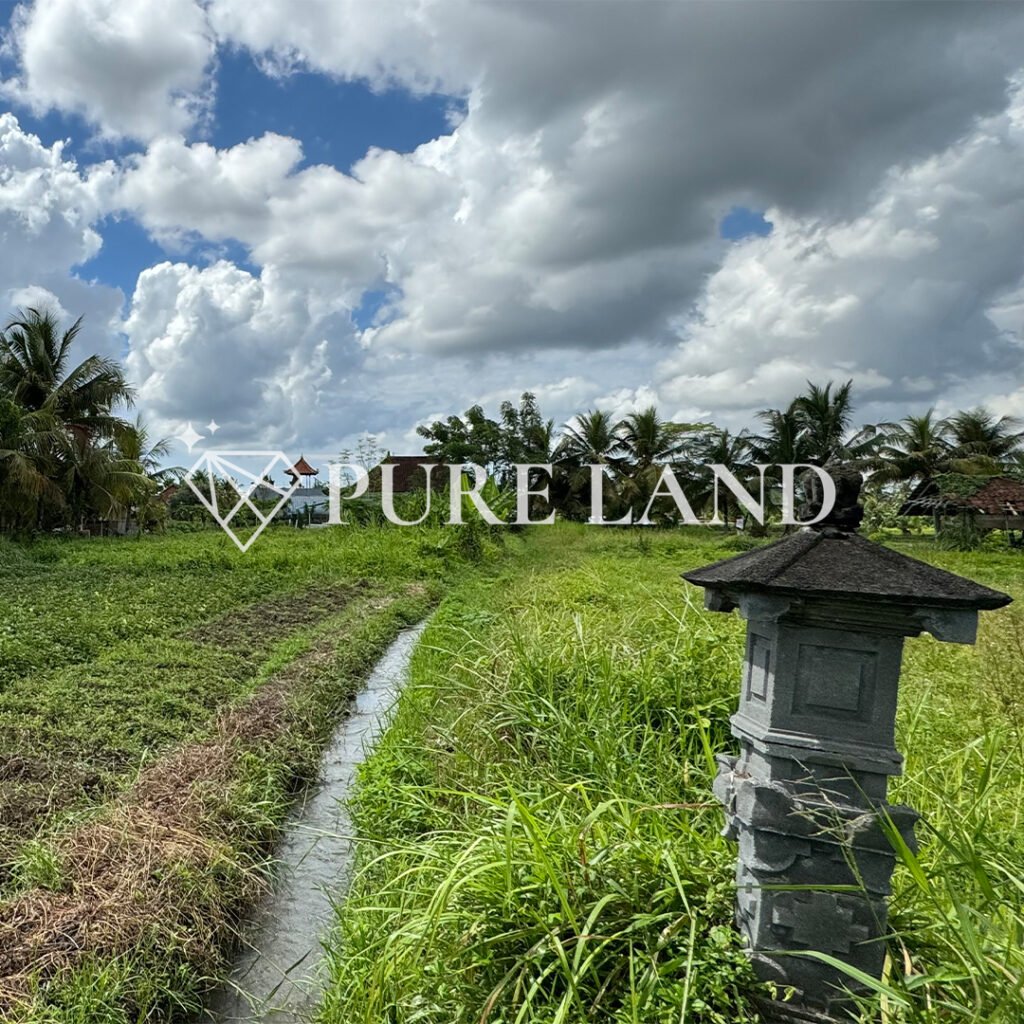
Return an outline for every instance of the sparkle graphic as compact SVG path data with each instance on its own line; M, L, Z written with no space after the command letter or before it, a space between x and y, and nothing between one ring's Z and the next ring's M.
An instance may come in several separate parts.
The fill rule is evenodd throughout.
M207 431L208 430L211 435L215 434L220 427L212 417L210 421L206 426Z
M275 469L282 471L291 468L291 460L281 451L264 450L209 451L203 453L190 470L185 481L204 506L241 551L245 553L274 517L287 503L299 484L298 478L284 487L271 482L271 474ZM243 541L230 525L242 508L249 509L257 521L253 532ZM230 501L231 508L221 508L217 485L218 481L224 482L237 498ZM262 511L255 503L254 494L258 489L260 499L269 500L272 495L279 495L278 499L270 511ZM263 468L257 472L253 472L238 464L237 459L255 459Z
M185 429L176 437L186 445L189 452L191 452L195 444L204 438L204 435L198 433L194 428L190 420Z

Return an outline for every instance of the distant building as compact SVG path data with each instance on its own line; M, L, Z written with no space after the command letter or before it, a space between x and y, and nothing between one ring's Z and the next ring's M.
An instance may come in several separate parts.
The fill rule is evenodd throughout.
M297 516L312 521L314 517L326 519L328 512L328 497L323 486L317 479L319 470L313 466L300 454L299 460L285 473L295 484L301 479L302 483L292 491L285 511L287 515Z
M369 471L368 493L380 493L382 489L382 476L381 465L393 465L393 493L398 494L418 492L426 490L426 477L422 464L434 464L430 477L432 490L436 492L444 490L447 486L449 474L447 465L427 455L394 456L389 454L380 464Z
M301 455L291 468L284 470L290 482L280 485L286 490L293 485L303 481L291 493L279 514L285 518L299 516L304 520L315 517L326 519L328 512L328 496L326 492L326 486L317 480L319 470L312 465ZM251 497L256 501L272 503L281 500L281 492L265 484L261 484L253 490Z
M970 476L958 474L945 474L917 485L900 508L899 515L936 517L937 522L946 516L970 516L978 529L1024 530L1024 481L1007 476Z

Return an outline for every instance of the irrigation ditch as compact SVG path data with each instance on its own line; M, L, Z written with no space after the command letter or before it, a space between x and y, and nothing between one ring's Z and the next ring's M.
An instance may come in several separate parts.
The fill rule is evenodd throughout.
M385 652L354 699L351 714L341 721L323 753L319 777L288 817L277 852L272 889L242 931L241 940L228 977L214 993L201 1020L205 1024L261 1023L292 1024L306 1019L318 1001L323 987L321 938L331 926L335 903L347 887L355 857L353 829L346 805L359 767L386 726L389 713L407 676L412 652L427 623L423 622L400 633Z

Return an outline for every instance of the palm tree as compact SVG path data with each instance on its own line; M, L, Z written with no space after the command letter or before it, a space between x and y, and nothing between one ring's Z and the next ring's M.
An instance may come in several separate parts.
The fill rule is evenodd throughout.
M135 394L125 380L121 366L114 361L93 354L74 367L70 367L70 348L81 328L81 317L63 334L53 313L31 308L11 321L0 335L0 391L5 392L24 409L34 412L47 407L57 419L70 429L84 431L93 436L111 437L125 422L112 412L119 405L132 406Z
M8 398L0 397L0 526L18 528L34 523L44 502L62 506L64 499L63 491L52 479L54 467L53 452L66 442L67 438L48 410L26 411Z
M1005 461L1011 459L1021 448L1024 441L1024 433L1017 429L1020 425L1015 419L1005 416L998 418L986 408L980 407L972 410L958 412L948 420L953 447L958 457L970 460L992 472L998 472Z
M853 409L852 396L852 380L848 380L833 392L833 381L822 387L808 381L808 391L796 398L790 407L805 431L805 441L809 462L822 466L841 463L865 464L865 460L869 459L877 443L877 432L873 426L865 426L851 435L850 430Z
M832 394L833 382L829 382L823 388L808 381L808 391L795 399L791 407L806 432L806 440L810 456L822 465L831 459L842 446L849 429L852 412L852 380L848 380Z
M920 483L929 481L938 475L951 469L956 461L950 426L948 420L936 418L934 409L929 409L924 415L908 415L897 423L880 424L880 441L873 466L873 479L881 483L908 482Z
M661 419L656 407L652 405L627 415L617 426L621 441L624 457L620 464L620 493L628 505L647 504L656 487L665 467L673 464L682 452L684 434L691 428Z
M158 483L183 476L186 472L184 466L162 467L159 461L168 455L171 449L172 439L167 437L152 442L149 429L143 421L141 416L137 416L135 420L118 433L117 448L121 457L138 463L148 478Z
M148 477L142 465L137 460L122 456L115 441L96 443L83 433L72 433L66 456L62 461L59 478L68 497L67 503L74 523L80 525L93 515L103 520L116 519L126 515L133 506L146 501L156 488L156 482Z
M742 484L748 487L751 467L752 439L744 430L735 435L725 428L711 428L697 433L685 445L687 460L682 467L683 471L690 469L690 483L686 493L694 495L694 505L712 508L715 498L714 476L709 476L709 466L720 465L730 470ZM733 508L728 490L718 487L720 507L719 511L726 524L731 524Z
M591 484L589 465L601 465L607 467L606 474L612 473L621 465L624 450L621 437L610 413L599 409L594 409L577 415L563 427L563 436L555 450L553 457L556 467L554 490L557 504L573 518L585 518L590 514L589 491ZM613 496L611 504L618 504Z
M767 425L766 433L747 438L753 462L776 466L786 464L807 464L812 457L806 425L794 407L795 403L786 410L766 409L757 415Z
M188 470L180 466L162 466L160 461L170 453L171 439L165 438L155 441L151 440L150 433L141 416L137 416L134 422L119 434L116 444L117 455L124 461L122 469L131 473L134 466L135 477L122 479L122 484L127 486L127 491L124 495L134 509L140 537L147 526L161 526L167 514L167 505L158 499L159 486L170 480L182 480Z
M36 437L29 445L37 468L50 483L46 488L26 475L27 467L8 454L7 488L19 491L18 506L34 499L36 524L42 524L48 513L67 515L81 523L90 512L106 516L122 508L145 475L140 465L119 451L116 444L129 437L132 426L117 414L118 405L131 405L134 396L117 362L94 355L72 366L70 349L80 331L81 318L63 333L55 314L31 308L15 317L0 334L0 392L21 414L22 428ZM6 443L3 449L9 453L16 449Z
M564 434L555 454L556 460L565 465L576 467L592 464L617 465L623 453L623 442L610 412L594 409L578 415L564 426Z
M681 439L684 428L679 425L662 419L656 407L652 405L646 408L629 414L619 423L617 430L620 434L622 447L633 468L633 474L637 475L657 465L669 462L679 454L681 447Z

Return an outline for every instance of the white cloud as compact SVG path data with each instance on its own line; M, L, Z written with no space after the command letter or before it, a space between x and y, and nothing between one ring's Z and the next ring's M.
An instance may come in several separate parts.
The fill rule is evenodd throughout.
M222 40L341 77L463 92L469 96L468 114L457 130L405 157L372 151L348 176L328 167L294 171L296 154L280 138L266 137L224 152L168 141L153 149L126 179L125 200L154 231L191 230L243 240L257 263L273 266L318 301L356 304L364 287L394 287L393 317L363 335L367 347L440 354L598 348L640 339L668 345L672 323L687 315L727 248L716 240L717 219L737 200L776 205L790 217L854 215L887 167L927 155L969 129L973 114L1000 108L1024 22L1010 11L890 10L764 5L756 13L682 5L646 6L640 18L632 5L607 4L581 35L581 9L572 5L382 4L306 3L299 19L284 4L213 0L208 16ZM854 37L859 45L834 53L822 42Z
M20 63L20 74L3 85L7 95L41 113L54 109L81 114L105 136L149 139L160 133L181 131L192 125L206 108L212 94L207 72L216 48L201 5L192 0L49 0L16 8L6 46Z
M45 147L36 135L23 131L13 114L0 115L0 272L0 294L5 296L6 311L53 299L60 308L86 315L84 340L105 354L120 354L116 325L122 297L118 290L100 285L87 286L70 275L73 267L97 254L103 242L93 225L104 214L116 184L115 167L106 162L82 171L74 160L66 158L61 142Z
M83 174L74 161L65 158L61 142L45 147L37 136L24 132L13 114L0 114L0 219L5 243L0 249L0 282L20 277L28 284L34 274L85 261L100 251L101 238L92 225L103 212L113 190L115 169L108 163L96 165Z
M162 263L141 273L125 327L132 345L128 361L129 374L140 384L140 398L164 421L204 420L208 415L253 426L262 418L261 427L275 431L279 424L261 414L267 403L267 388L272 376L289 368L291 354L309 326L307 315L275 290L272 284L224 261L202 269L182 264Z
M889 172L864 212L854 218L828 222L771 211L772 235L737 244L708 282L696 315L681 326L683 341L678 352L663 365L662 393L671 400L698 402L718 410L748 415L752 408L786 401L807 379L854 378L862 402L920 406L963 391L965 382L990 375L1024 385L1024 324L1019 315L1019 298L1024 288L1024 185L1018 173L1024 154L1024 92L1017 91L1005 113L982 120L966 137L935 156Z
M225 261L203 268L164 263L143 273L127 321L133 370L151 407L165 420L215 417L239 430L335 438L370 429L407 444L409 428L429 413L536 389L556 420L598 400L623 412L658 397L667 416L745 423L759 407L788 399L811 376L856 379L865 409L892 412L948 396L1005 395L1019 360L1021 278L1020 104L1007 111L1007 76L1021 62L1024 16L1012 5L602 5L599 20L579 5L304 1L302 8L261 0L186 2L151 31L133 6L55 0L23 12L15 36L21 95L38 109L79 110L105 132L145 138L147 147L112 168L47 170L61 197L79 195L64 220L12 195L25 229L64 247L54 266L68 268L97 244L91 226L106 209L124 209L167 244L242 245L255 273ZM371 149L350 171L303 164L302 141L271 133L222 150L189 136L212 56L211 32L222 46L242 46L280 73L297 66L345 79L465 96L467 114L454 130L407 155ZM735 202L770 211L773 235L730 245L718 237L718 220ZM351 319L367 290L388 291L388 307L375 325L360 332ZM39 272L14 283L59 290Z

